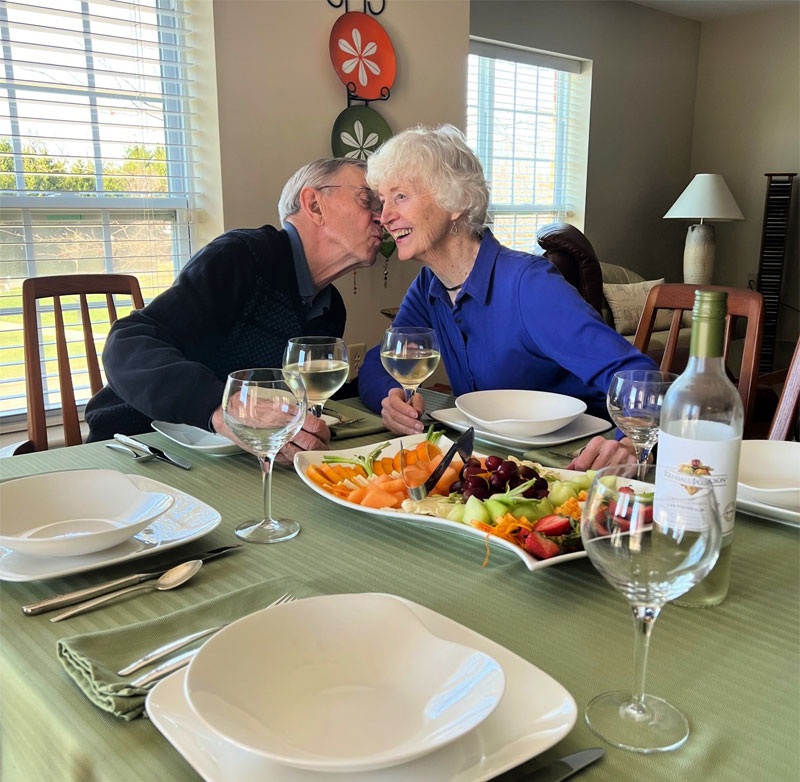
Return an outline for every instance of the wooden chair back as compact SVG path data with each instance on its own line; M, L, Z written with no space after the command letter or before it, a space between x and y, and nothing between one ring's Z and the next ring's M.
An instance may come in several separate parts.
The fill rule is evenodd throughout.
M788 440L798 429L798 416L800 410L800 340L799 338L787 374L778 404L768 435L769 440Z
M726 367L731 339L734 333L736 318L743 318L747 320L741 366L738 379L738 388L744 408L745 432L751 419L756 396L763 327L763 299L760 293L745 289L707 285L694 285L669 283L655 286L649 292L635 335L634 346L643 352L647 351L654 325L657 309L674 309L660 367L662 371L674 371L679 334L683 312L692 310L696 290L714 290L727 292L727 313L724 338L724 356Z
M54 328L65 445L76 445L82 443L61 298L63 296L78 296L82 329L91 394L97 393L103 386L87 296L94 294L105 294L110 325L118 319L114 295L129 295L134 308L141 309L144 303L138 280L134 276L118 274L77 274L29 278L24 280L22 289L23 309L23 324L29 447L17 451L29 450L40 451L48 448L43 381L44 363L40 352L37 301L41 299L53 299ZM70 323L69 329L79 328Z

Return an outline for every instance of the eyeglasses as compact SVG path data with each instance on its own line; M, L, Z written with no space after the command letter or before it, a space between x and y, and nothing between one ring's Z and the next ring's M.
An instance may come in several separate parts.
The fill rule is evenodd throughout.
M343 184L337 185L323 185L315 188L319 190L330 188L352 188L356 190L356 197L358 202L361 207L372 212L374 214L380 214L382 207L379 196L367 186L363 186Z

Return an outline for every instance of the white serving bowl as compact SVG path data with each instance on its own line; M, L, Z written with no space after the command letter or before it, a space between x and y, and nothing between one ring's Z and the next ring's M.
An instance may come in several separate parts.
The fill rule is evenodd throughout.
M184 689L192 710L212 731L234 744L277 762L309 770L331 772L367 771L396 765L428 753L452 741L481 723L498 705L506 685L503 671L493 658L479 651L435 637L403 602L387 594L348 594L308 598L257 612L234 623L206 642L189 666Z
M111 470L76 470L50 473L8 481L0 485L0 546L22 553L40 556L65 557L87 554L116 546L144 529L154 518L168 509L174 500L169 494L142 491L124 474Z
M551 433L566 426L587 410L586 402L573 397L549 392L525 390L487 390L468 393L456 398L456 406L463 414L483 428L502 435L531 437Z
M738 484L738 494L740 498L772 506L794 510L800 510L800 442L757 440L744 440L742 444L739 467Z

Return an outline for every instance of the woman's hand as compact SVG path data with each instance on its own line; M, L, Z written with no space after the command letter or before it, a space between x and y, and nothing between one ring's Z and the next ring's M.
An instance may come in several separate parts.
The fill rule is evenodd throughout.
M626 437L618 441L613 439L607 439L601 436L595 436L565 469L583 472L590 469L596 470L606 466L629 463L635 464L637 460L633 447L632 441Z
M390 390L386 397L382 401L382 419L385 425L389 430L398 434L412 434L421 433L425 428L419 419L425 411L425 401L421 394L414 394L411 405L405 402L405 392L401 389L395 388Z
M276 457L275 462L281 464L290 466L293 461L294 454L300 451L321 450L328 450L331 436L329 428L323 419L307 414L302 428L293 439L280 450ZM245 447L224 422L221 406L214 411L212 418L212 425L215 432L232 440L242 447Z

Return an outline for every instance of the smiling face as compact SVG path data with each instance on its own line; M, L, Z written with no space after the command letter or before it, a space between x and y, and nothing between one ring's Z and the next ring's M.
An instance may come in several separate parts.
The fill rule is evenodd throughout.
M403 260L415 259L425 264L445 251L452 223L459 215L448 212L439 206L431 193L409 183L386 182L379 187L379 194L383 207L381 214L381 221L394 238L397 246L398 259Z
M356 166L346 166L333 175L325 185L316 188L321 195L321 202L325 218L326 238L334 248L352 258L352 268L370 266L374 263L383 238L383 233L378 214L371 210L378 204L366 183L363 169Z

